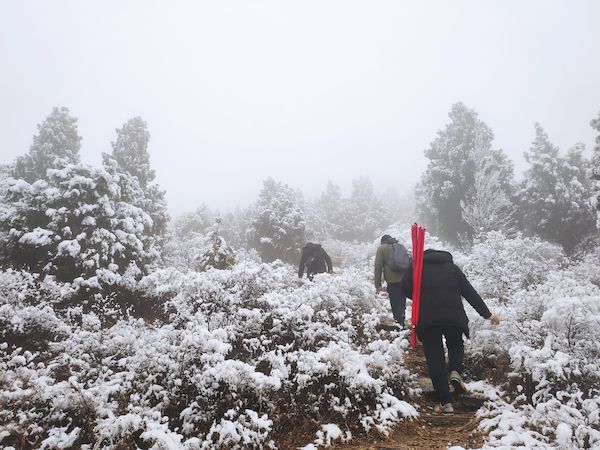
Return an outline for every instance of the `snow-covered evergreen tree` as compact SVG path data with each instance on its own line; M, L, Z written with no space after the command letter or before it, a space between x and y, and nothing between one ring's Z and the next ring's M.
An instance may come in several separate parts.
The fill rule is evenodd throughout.
M0 206L0 265L54 276L63 281L71 281L79 277L89 278L104 269L116 274L124 274L133 264L142 274L158 255L154 239L146 233L152 226L152 219L143 209L123 200L121 185L135 185L138 181L125 172L118 175L80 163L66 165L61 169L48 169L46 173L47 179L29 183L21 179L9 179L6 194Z
M38 132L34 137L29 153L18 158L14 165L13 176L18 179L22 179L30 183L47 178L46 169L62 168L67 164L79 163L81 138L78 134L77 119L70 115L67 107L54 107L50 115L38 127Z
M583 145L578 145L570 149L566 157L560 157L558 147L552 144L541 125L535 123L536 137L529 151L525 153L525 157L530 166L527 171L518 191L519 207L519 218L525 231L531 234L536 234L545 239L561 244L567 253L571 252L577 244L587 236L593 228L594 218L589 196L591 184L586 175L589 163L583 156Z
M302 211L298 205L294 191L286 185L271 178L267 178L263 183L257 206L255 218L253 222L254 243L264 261L269 262L279 259L289 262L295 263L299 260L300 250L305 241L305 223Z
M137 177L141 187L144 188L155 179L155 171L151 169L149 154L147 150L150 137L146 122L141 117L137 116L125 122L121 128L116 130L117 135L117 139L111 143L113 149L112 156L117 162L119 167L132 175Z
M594 194L591 200L592 204L596 209L596 228L600 230L600 112L598 117L590 122L590 124L598 133L595 139L595 144L594 151L588 176L594 183Z
M117 138L112 144L113 151L111 155L103 154L103 163L106 170L115 175L122 173L127 173L134 177L119 177L120 181L127 183L121 186L122 193L124 200L142 209L149 214L152 219L152 226L147 232L156 238L162 246L169 216L167 210L164 191L154 182L156 172L150 168L150 159L147 149L150 136L146 123L139 116L127 121L121 128L116 130Z
M347 200L342 199L341 188L329 180L319 198L312 207L312 213L308 214L310 228L317 230L316 234L321 239L329 237L336 239L341 239L348 233L348 225L344 211L347 206Z
M342 237L346 240L371 241L376 237L376 233L384 228L392 222L388 217L386 210L380 199L376 196L371 180L367 177L361 177L352 181L352 190L350 198L346 204L342 215L346 228L342 233Z
M204 251L196 258L196 268L200 271L205 271L212 268L222 270L230 269L236 262L236 256L234 250L228 245L223 237L219 234L218 225L221 223L219 219L217 223L213 228L206 236L203 243Z
M463 239L470 240L473 231L463 216L463 207L469 207L473 198L478 196L475 181L477 170L477 154L494 154L491 147L493 136L491 129L479 119L477 113L461 103L453 104L449 114L450 122L439 134L424 153L429 160L428 166L416 190L418 212L425 225L443 239L456 243ZM490 170L491 166L484 165L480 170ZM501 151L496 150L496 156ZM497 178L502 179L502 173Z

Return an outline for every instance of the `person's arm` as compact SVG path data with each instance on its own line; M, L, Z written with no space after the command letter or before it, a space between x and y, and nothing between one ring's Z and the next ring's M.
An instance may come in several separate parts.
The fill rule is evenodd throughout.
M383 247L381 244L376 251L375 261L374 282L377 291L381 290L382 284L382 279L381 281L382 276L383 264Z
M302 249L300 264L299 263L298 276L300 278L302 278L304 273L305 263L306 265L307 253L303 250Z
M401 285L402 293L407 297L412 299L413 293L413 267L411 262L411 266L406 270L402 280Z
M323 252L324 256L327 266L327 271L328 273L332 273L333 269L332 265L332 261L330 257L324 249Z
M481 316L486 319L492 319L492 314L489 310L487 306L481 297L473 287L459 267L455 265L455 268L459 279L460 285L460 293L479 314ZM495 315L493 316L497 319Z

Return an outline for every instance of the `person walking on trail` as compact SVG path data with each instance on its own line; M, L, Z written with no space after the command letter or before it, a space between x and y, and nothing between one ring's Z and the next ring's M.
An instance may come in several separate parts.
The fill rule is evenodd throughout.
M298 272L298 277L302 278L306 269L308 279L312 281L314 274L327 272L328 273L332 273L333 271L331 258L329 256L320 244L312 243L309 242L303 247Z
M389 235L386 234L381 237L380 245L377 249L375 257L375 261L374 282L377 294L383 290L382 285L382 272L386 282L386 289L388 293L393 316L395 320L402 329L404 326L405 317L406 297L402 290L402 282L410 268L410 257L405 247Z
M455 411L451 402L450 382L456 394L465 393L466 389L462 377L464 353L463 336L469 337L468 319L463 306L461 296L484 318L496 325L501 321L496 315L491 313L483 300L467 279L459 267L454 264L452 256L449 252L429 249L424 251L420 298L420 318L416 329L418 338L422 343L429 372L438 402L433 409L436 413L451 414ZM402 288L404 293L412 299L412 277L408 276L403 279ZM442 336L445 337L448 354L448 368L446 364Z

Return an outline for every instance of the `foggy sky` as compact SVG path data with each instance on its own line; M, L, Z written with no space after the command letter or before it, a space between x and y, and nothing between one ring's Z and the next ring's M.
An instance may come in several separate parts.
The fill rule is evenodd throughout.
M447 115L453 102L461 101L476 111L495 133L494 147L503 148L521 172L526 166L522 155L534 137L533 122L539 121L563 153L578 141L586 144L590 155L595 134L588 123L600 110L600 1L440 1L436 2L338 1L182 2L124 1L1 1L0 7L0 164L27 152L37 125L50 113L52 106L67 106L78 120L83 160L99 166L101 152L109 152L116 128L133 116L140 115L149 123L151 160L174 214L203 204L225 208L246 204L257 197L263 179L270 175L315 196L330 179L349 191L350 179L368 174L378 187L396 186L403 189L415 183L427 165L422 152L448 120Z

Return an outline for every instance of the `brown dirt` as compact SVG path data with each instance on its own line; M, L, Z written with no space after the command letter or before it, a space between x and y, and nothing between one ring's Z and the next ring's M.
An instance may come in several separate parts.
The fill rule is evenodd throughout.
M402 450L415 449L430 450L445 449L450 446L458 445L467 448L479 448L483 445L484 437L477 428L479 421L474 413L482 406L484 400L465 395L452 399L456 414L447 416L433 413L432 408L435 403L431 382L428 376L422 348L419 344L416 350L410 350L406 357L406 364L413 373L417 373L423 390L423 396L409 399L412 404L417 406L420 415L417 419L403 423L393 430L387 438L354 440L350 443L333 447L338 450Z

